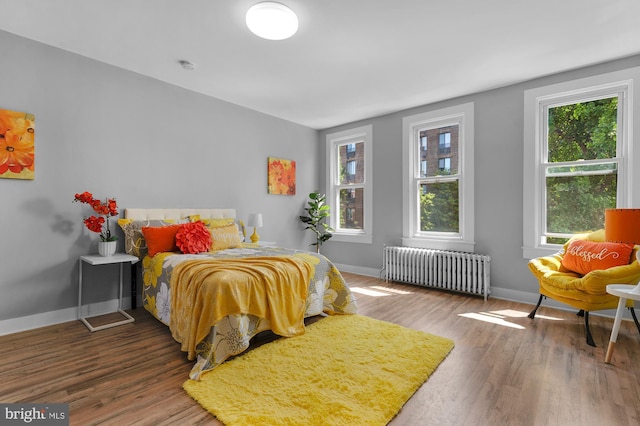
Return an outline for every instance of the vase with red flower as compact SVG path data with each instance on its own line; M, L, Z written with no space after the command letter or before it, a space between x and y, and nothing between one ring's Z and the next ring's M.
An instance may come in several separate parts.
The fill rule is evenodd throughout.
M94 198L91 192L76 193L73 201L89 205L95 213L94 215L84 218L83 222L87 229L100 235L100 240L98 244L98 251L101 256L111 256L116 253L117 245L117 237L111 234L109 221L110 217L119 215L117 204L115 198L107 198L104 202L99 199Z

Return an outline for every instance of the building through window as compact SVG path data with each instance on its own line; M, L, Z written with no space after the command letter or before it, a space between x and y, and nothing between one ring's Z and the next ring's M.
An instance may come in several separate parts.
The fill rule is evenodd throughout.
M327 200L331 208L331 217L330 224L335 230L332 241L371 242L371 220L372 216L371 187L371 125L333 134L327 135L328 178L327 185L329 194Z
M447 108L404 118L404 148L405 188L403 232L403 244L469 251L473 250L473 104L465 104L458 107Z

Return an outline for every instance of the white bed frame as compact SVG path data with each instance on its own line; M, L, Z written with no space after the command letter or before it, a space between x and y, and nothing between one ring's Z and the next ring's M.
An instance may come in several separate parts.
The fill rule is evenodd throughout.
M191 215L200 215L200 217L204 219L215 218L236 218L236 209L171 209L173 208L166 209L150 208L152 209L136 208L128 208L124 210L124 218L136 220L169 220L167 219L178 220L183 219Z

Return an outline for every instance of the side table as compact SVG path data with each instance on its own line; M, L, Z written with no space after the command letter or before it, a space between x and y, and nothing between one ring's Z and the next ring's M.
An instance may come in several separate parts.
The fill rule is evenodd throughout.
M640 294L630 293L630 291L636 287L635 285L621 284L611 284L606 287L607 293L620 297L617 309L609 344L605 358L605 363L610 363L617 338L625 306L628 298L629 299L640 301ZM635 317L634 310L632 313L637 324L637 320Z
M85 324L88 329L92 332L101 330L129 323L134 322L134 318L132 317L122 309L123 268L124 263L128 263L135 264L139 259L135 256L119 253L117 253L112 256L88 255L80 256L79 260L78 297L78 319ZM125 319L118 321L94 327L90 323L87 318L82 315L82 300L83 278L83 264L86 263L93 266L96 265L119 264L119 281L118 308L115 312L120 313Z

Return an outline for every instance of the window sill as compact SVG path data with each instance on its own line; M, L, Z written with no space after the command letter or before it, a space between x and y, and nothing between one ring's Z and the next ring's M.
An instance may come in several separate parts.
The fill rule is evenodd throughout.
M334 232L332 238L328 241L343 242L361 243L372 244L372 236L365 234L352 234L340 233Z
M402 245L408 247L414 247L423 248L444 250L464 252L473 253L475 249L475 242L469 242L458 240L416 238L402 238Z
M524 259L532 259L542 257L551 256L559 252L562 248L562 246L557 246L533 247L523 247L522 250Z

